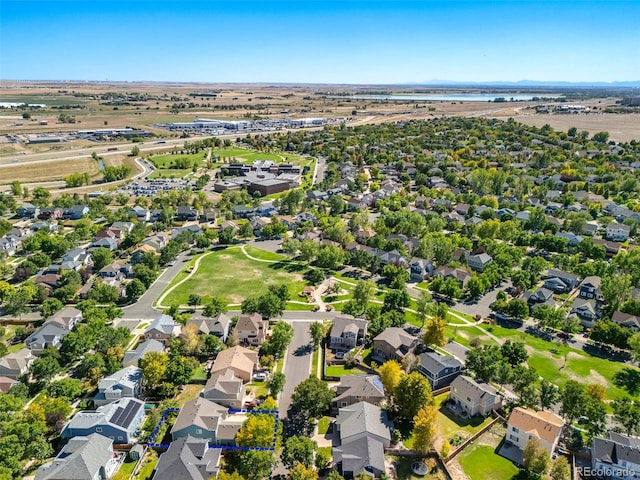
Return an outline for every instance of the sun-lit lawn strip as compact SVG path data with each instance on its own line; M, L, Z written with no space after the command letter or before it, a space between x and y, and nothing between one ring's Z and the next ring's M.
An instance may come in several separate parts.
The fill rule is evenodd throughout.
M200 393L203 389L203 385L197 385L189 384L183 386L181 391L176 398L176 402L180 405L184 405L185 403L198 397Z
M319 376L318 367L318 361L320 353L320 348L316 348L313 352L312 361L312 369L313 375L318 376Z
M518 472L518 468L511 462L495 453L494 448L486 445L474 445L468 447L462 452L458 458L460 464L468 476L473 480L484 480L488 479L497 480L509 480Z
M330 420L328 416L323 416L318 422L318 434L322 435L326 434L329 428L330 422Z
M331 366L327 366L324 373L328 376L332 376L339 377L343 375L357 375L366 373L366 372L356 367L351 368L347 368L342 365L333 365Z
M285 356L282 356L278 359L274 373L277 372L282 372L283 370L283 368Z
M8 345L8 353L14 353L23 348L25 348L26 344L23 342L22 342L12 345Z
M303 279L304 267L286 263L269 263L252 260L246 257L239 248L232 247L209 254L201 260L198 268L192 277L171 291L163 301L164 305L179 304L187 304L189 295L194 294L201 295L204 305L213 297L222 297L229 303L239 303L247 297L265 293L268 285L287 285L291 298L295 298L307 283Z
M158 179L162 178L167 179L177 179L182 178L188 174L193 171L190 169L156 169L146 178L153 179Z
M300 310L301 311L313 311L316 306L314 303L296 303L288 302L285 307L285 310L292 311Z
M149 480L155 469L158 462L158 456L154 452L147 460L146 459L136 475L134 476L134 480Z
M200 364L193 372L191 378L192 381L197 380L206 380L207 378L207 374L204 369L204 365Z
M254 382L247 384L247 388L250 389L249 388L254 392L255 396L259 398L260 397L266 398L268 395L268 390L267 383L263 381L264 382Z
M191 165L195 161L201 161L206 158L207 152L205 151L194 154L164 154L152 156L150 159L151 163L157 168L164 169L171 169L177 160L186 159Z
M122 463L118 471L112 478L112 480L129 480L137 462L133 461L127 459L126 461Z
M278 254L273 252L261 249L248 245L245 248L246 252L253 257L263 260L275 261L282 262L290 262L291 259L283 255Z

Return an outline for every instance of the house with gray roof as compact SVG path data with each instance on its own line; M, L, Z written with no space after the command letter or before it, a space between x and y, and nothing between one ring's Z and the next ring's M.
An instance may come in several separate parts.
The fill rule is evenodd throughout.
M132 398L123 398L109 404L98 407L95 411L79 411L65 426L61 434L61 438L73 438L79 436L87 436L93 433L98 433L113 440L117 444L129 444L134 440L136 432L141 425L144 417L144 401Z
M147 329L144 334L145 341L154 339L161 342L166 346L170 342L173 337L180 335L180 325L175 322L171 316L164 314L162 314L155 319Z
M441 355L436 352L432 351L423 353L419 357L419 362L418 371L426 377L434 390L450 385L455 378L462 373L464 366L459 360L452 356L446 355Z
M640 316L624 313L620 311L617 311L613 313L611 320L616 323L623 327L629 328L636 332L640 331Z
M0 376L16 379L22 375L27 373L30 366L34 359L32 352L27 348L23 348L15 352L10 353L1 358L0 359Z
M139 366L139 361L146 353L151 352L164 352L165 348L164 344L161 342L153 339L151 340L147 340L141 343L133 350L126 351L122 362L124 367L133 366Z
M353 478L363 471L377 478L385 471L384 456L384 449L389 447L391 442L391 432L394 426L389 420L385 411L379 407L366 402L360 402L340 409L334 425L340 440L340 446L333 449L333 456L334 464L340 473L347 478Z
M54 460L39 467L34 480L107 480L114 474L119 464L118 458L113 449L113 440L96 433L85 436L79 436L71 439L62 449Z
M337 413L339 409L349 406L362 401L377 405L385 399L385 392L379 375L366 374L364 375L344 375L340 377L340 383L333 388L336 393L331 405L332 413Z
M463 414L469 417L478 415L485 416L489 415L492 410L497 410L501 408L503 401L502 397L494 387L484 382L479 382L469 376L461 375L454 379L451 384L450 399L456 405L462 409Z
M601 277L597 276L589 276L584 278L584 279L580 285L579 296L586 299L595 299L600 301L604 300L601 289L602 281Z
M102 379L98 385L98 392L94 398L94 405L98 407L123 398L137 398L141 390L142 374L142 370L136 366L128 366Z
M580 298L576 298L573 303L570 314L575 314L579 318L582 325L586 328L592 328L597 320L599 320L601 316L601 312L595 300Z
M231 318L222 312L220 314L211 318L196 314L195 314L187 321L187 325L192 324L196 325L200 334L209 335L214 335L220 338L225 343L230 332Z
M31 351L35 355L40 355L47 347L60 348L62 340L70 331L64 329L56 323L46 322L40 328L35 331L25 339L25 344Z
M367 327L367 320L357 318L347 315L341 315L334 319L330 333L330 348L333 350L348 350L363 343L366 335Z
M211 448L207 440L194 438L190 436L186 436L178 439L170 444L169 449L160 455L152 480L208 480L217 476L220 469L221 449Z
M400 361L415 348L419 340L415 337L407 332L403 328L397 327L388 327L373 339L373 355L384 360L396 360Z
M245 416L229 414L228 408L203 397L199 397L184 404L171 430L173 440L188 436L205 439L212 445L235 445L235 437L246 419Z
M640 439L609 431L604 438L594 438L592 442L591 449L592 468L597 471L604 471L609 472L608 478L613 478L627 480L636 479L640 468Z
M489 265L493 262L493 258L489 254L485 253L481 253L476 255L470 255L466 258L468 266L472 269L476 271L481 272Z
M245 389L243 380L237 377L232 369L228 369L219 373L215 373L209 378L201 395L205 398L229 408L240 408L244 405Z
M555 278L560 279L565 286L565 290L563 291L556 290L547 285L546 280L544 286L552 290L556 293L562 293L567 292L571 290L576 287L579 278L578 275L556 269L549 269L544 279L553 279Z

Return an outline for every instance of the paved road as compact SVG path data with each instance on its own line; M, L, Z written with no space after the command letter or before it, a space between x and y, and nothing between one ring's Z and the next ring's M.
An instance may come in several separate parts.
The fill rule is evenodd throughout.
M167 268L165 270L151 286L138 300L135 304L123 308L123 318L129 320L148 320L153 319L158 316L160 312L153 308L153 304L167 286L185 266L184 260L190 259L188 252L184 252L177 257L175 265Z
M280 395L279 402L279 409L283 417L286 413L291 403L291 397L297 385L308 378L310 374L313 348L312 341L309 331L309 321L293 321L294 335L287 351L284 366L284 373L286 377L285 387ZM294 312L298 315L302 312Z
M327 158L322 156L317 156L316 168L314 174L313 183L314 185L320 183L324 180L327 164L326 162Z

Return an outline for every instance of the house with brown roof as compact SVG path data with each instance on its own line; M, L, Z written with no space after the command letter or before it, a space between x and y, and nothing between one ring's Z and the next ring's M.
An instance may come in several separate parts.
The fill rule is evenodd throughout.
M552 412L548 411L536 411L528 408L516 407L510 414L507 424L506 441L523 451L530 437L534 436L539 439L540 445L544 448L551 454L554 452L561 434L564 422L559 416Z
M415 347L418 343L418 339L401 328L397 327L389 327L373 339L373 348L374 356L379 357L385 360L396 360L401 361L408 353L412 352Z
M619 325L623 327L629 328L636 332L640 331L640 317L632 314L624 313L620 311L616 311L612 316L611 320Z
M18 384L19 382L15 379L4 376L0 376L0 393L7 393L13 386Z
M365 401L376 406L386 398L384 388L378 375L367 374L363 375L344 375L340 377L340 383L333 388L337 395L332 399L331 409L334 414L338 413L338 409L352 405L361 401Z
M235 330L238 338L242 343L255 346L260 346L265 341L268 328L268 321L262 319L261 315L257 313L255 313L248 315L241 315L236 323Z
M246 382L250 382L254 369L257 369L259 363L257 351L251 350L241 346L234 347L221 351L216 358L211 370L212 375L229 370L233 371L236 377Z

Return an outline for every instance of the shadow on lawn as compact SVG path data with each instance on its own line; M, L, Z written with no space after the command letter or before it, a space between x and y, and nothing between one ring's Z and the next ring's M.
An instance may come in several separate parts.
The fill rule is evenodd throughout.
M276 270L282 270L288 273L296 273L305 270L307 266L300 264L283 261L281 262L269 264L269 268Z
M477 415L470 418L460 417L456 415L443 403L439 410L441 414L447 417L447 418L461 427L465 427L469 426L475 428L481 425L485 421L484 417Z

